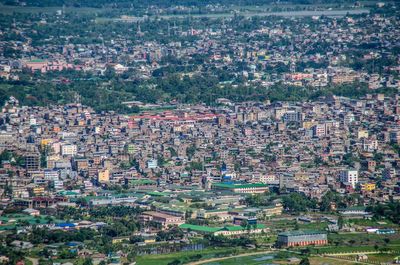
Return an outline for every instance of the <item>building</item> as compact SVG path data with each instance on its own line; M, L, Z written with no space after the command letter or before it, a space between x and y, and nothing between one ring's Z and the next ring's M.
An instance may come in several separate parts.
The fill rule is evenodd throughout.
M152 159L152 160L147 161L147 168L152 169L154 169L158 167L158 161L156 159Z
M367 130L359 130L357 134L358 139L367 138L368 138L369 134Z
M340 172L340 181L345 184L345 183L349 183L353 188L355 188L358 182L358 171L356 170L344 170Z
M191 231L195 232L199 234L209 234L227 236L239 236L245 234L257 234L268 231L268 228L264 227L266 226L262 224L251 225L247 227L243 227L239 225L227 225L223 227L212 227L196 225L188 224L183 224L179 226L179 227L184 230Z
M104 169L106 170L99 170L98 173L98 182L101 183L109 182L110 174L108 169Z
M297 111L287 111L283 116L283 120L285 123L296 122L300 122L302 119L302 113Z
M294 231L286 232L278 234L277 245L281 247L301 246L316 245L324 245L328 244L327 235L325 232L315 231L303 231L298 230Z
M394 168L385 168L382 173L383 180L384 179L391 179L396 177L396 169Z
M233 224L236 225L244 225L242 224L246 223L250 225L257 225L257 217L243 216L236 216L234 217L233 218Z
M312 127L313 136L316 137L322 137L326 135L326 128L324 124L317 124Z
M160 224L161 226L165 228L171 225L180 225L184 223L184 222L180 216L175 216L163 213L152 211L148 211L144 212L142 216L141 215L142 220L147 222L152 221Z
M368 192L375 190L376 188L376 184L374 183L363 183L365 184L361 184L361 190L366 191L370 191Z
M76 155L77 151L77 146L72 144L64 144L66 145L62 145L61 150L61 154L64 156L72 156Z
M25 157L25 164L26 170L31 171L38 170L40 167L40 159L38 154L30 154Z
M54 181L59 179L59 172L55 170L45 170L44 173L44 179L47 180Z
M242 184L235 184L219 183L215 183L211 185L213 190L222 191L230 191L236 193L248 193L252 194L257 193L263 193L268 191L268 185L262 183Z
M283 211L283 207L281 203L277 203L276 205L268 206L262 209L263 214L265 214L265 216L274 216L281 215Z

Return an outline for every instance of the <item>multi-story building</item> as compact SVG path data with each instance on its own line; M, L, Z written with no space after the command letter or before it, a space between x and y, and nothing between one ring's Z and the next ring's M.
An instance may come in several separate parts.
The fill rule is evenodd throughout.
M64 144L66 145L62 145L61 150L61 154L64 156L73 156L77 154L77 146L73 144Z
M352 184L350 185L354 188L355 188L358 182L358 171L356 170L344 170L340 172L340 181L345 184L346 183Z
M27 171L34 171L39 169L40 167L40 158L38 154L30 154L26 156L25 157L25 167Z

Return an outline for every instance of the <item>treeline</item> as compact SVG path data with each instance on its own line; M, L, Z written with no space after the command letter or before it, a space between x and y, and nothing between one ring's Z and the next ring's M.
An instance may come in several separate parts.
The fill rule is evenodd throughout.
M126 7L137 8L144 8L150 6L166 7L177 6L189 6L200 7L210 5L262 5L279 3L279 1L273 0L110 0L95 0L97 1L89 0L26 0L26 5L31 6L45 7L54 6L64 6L62 5L77 7L94 7L99 8L108 6L122 8ZM286 3L295 4L305 4L338 3L343 3L350 2L346 0L290 0ZM20 1L14 0L2 0L1 3L9 5L18 5Z
M400 202L396 201L393 201L386 204L379 204L372 206L368 206L367 210L372 212L376 218L380 219L382 218L386 218L392 221L393 223L400 224Z
M139 109L131 109L120 103L131 100L137 100L147 103L168 102L175 99L179 102L192 104L199 103L214 104L216 99L223 97L236 102L249 101L263 101L267 99L273 101L298 101L315 100L322 96L333 95L355 98L359 98L369 93L383 93L389 96L395 95L397 90L388 88L375 90L371 90L364 84L358 83L338 85L317 89L306 87L289 86L281 83L276 84L268 88L257 85L229 84L220 85L218 78L208 74L182 78L174 74L164 78L156 78L143 83L116 79L106 82L106 80L79 80L68 83L40 82L18 82L0 81L0 106L11 96L16 97L22 105L35 106L45 106L55 104L64 104L78 101L86 105L92 106L98 111L108 111L113 110L122 113L133 113Z

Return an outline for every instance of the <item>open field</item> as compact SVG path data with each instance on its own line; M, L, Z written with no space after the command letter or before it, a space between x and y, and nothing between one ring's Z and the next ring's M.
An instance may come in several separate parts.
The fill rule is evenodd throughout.
M236 15L240 15L245 17L264 16L272 16L295 17L318 16L334 16L332 17L340 16L344 16L348 14L358 15L361 14L369 13L369 9L349 9L347 10L308 10L294 11L272 12L257 12L249 11L236 13ZM213 14L215 13L207 14L196 14L190 15L190 17L195 18L215 18L213 19L222 18L231 18L235 16L234 11L229 13L223 13ZM95 21L98 22L105 22L109 21L122 22L130 22L130 23L144 20L144 17L135 17L133 16L131 17L110 19L106 18L100 18ZM151 16L147 18L162 19L181 19L189 17L188 15L164 15L160 16Z
M62 7L38 7L16 6L12 6L0 4L0 14L4 14L9 15L13 14L14 12L21 13L56 13L57 10L62 10ZM78 7L65 7L64 11L66 12L83 13L99 13L104 12L110 10L109 8L104 8L100 9L100 8Z
M352 261L340 260L334 258L324 257L310 257L309 259L311 265L336 265L340 264L347 265L360 264Z
M237 251L238 253L243 250L239 248L221 248L213 249L209 248L211 249L207 249L200 251L194 251L180 252L162 255L149 255L141 256L137 258L137 265L165 265L173 261L178 259L186 263L190 261L195 261L201 259L209 259L220 256L225 256Z

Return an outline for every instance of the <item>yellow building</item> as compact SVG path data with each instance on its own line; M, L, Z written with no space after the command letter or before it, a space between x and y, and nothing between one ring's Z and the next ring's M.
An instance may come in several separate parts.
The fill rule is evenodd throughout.
M116 237L112 238L112 244L120 243L125 242L129 242L130 238L129 236L125 236L123 237Z
M376 184L374 183L364 183L366 184L362 184L361 187L363 191L372 191L376 189Z
M109 170L107 169L103 170L99 170L98 175L98 182L102 183L107 182L109 182Z
M156 239L154 238L148 238L144 240L144 243L147 243L145 244L150 243L155 243L156 241Z
M34 190L33 191L34 195L38 196L39 195L43 195L45 191L44 187L36 187L32 189Z
M302 126L304 129L309 129L315 125L316 125L316 122L312 121L303 121Z
M42 139L41 142L41 146L42 148L50 144L51 142L52 144L52 139Z
M369 136L368 131L366 130L359 130L358 133L358 139L364 138L368 138Z

